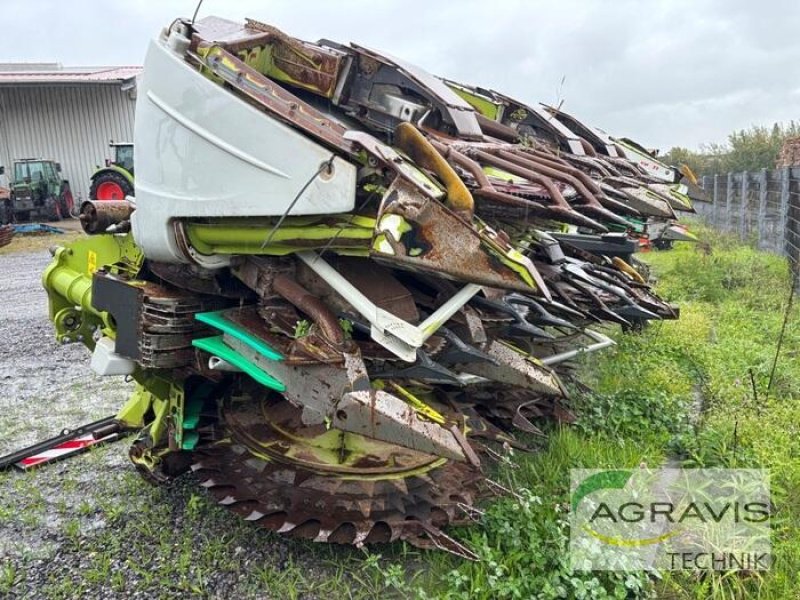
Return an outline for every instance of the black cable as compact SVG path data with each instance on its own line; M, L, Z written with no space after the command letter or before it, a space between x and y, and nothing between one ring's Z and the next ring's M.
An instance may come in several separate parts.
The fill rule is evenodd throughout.
M294 198L262 244L261 247L262 250L268 245L271 240L299 199L315 179L324 171L332 169L332 164L335 158L335 154L332 154L329 160L321 164L319 168L303 186Z
M201 6L203 2L203 0L199 0L198 4L197 5L192 18L191 21L192 27L194 24L197 16Z
M346 227L352 224L354 220L373 198L377 197L377 193L373 191L367 197L351 216L347 224L341 226L331 239L327 242L323 248L318 252L318 256L314 259L321 258L337 239L339 235L343 232Z
M793 272L791 283L791 288L787 305L776 350L765 396L768 398L774 377L781 348L793 303L793 300L796 288L798 284L798 271L792 268L790 263L790 268Z

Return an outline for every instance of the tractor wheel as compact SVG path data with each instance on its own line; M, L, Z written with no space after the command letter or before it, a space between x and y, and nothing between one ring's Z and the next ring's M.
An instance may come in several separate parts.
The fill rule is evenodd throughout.
M672 249L673 245L673 240L658 239L653 241L653 244L656 249L663 251Z
M91 185L89 196L91 200L122 200L129 195L133 195L134 191L132 186L128 180L121 174L113 171L109 171L101 174L94 178Z
M62 213L59 199L52 197L45 200L44 212L45 220L53 222L57 222L62 220Z
M62 216L72 216L74 205L74 199L68 183L64 182L61 193L58 200Z

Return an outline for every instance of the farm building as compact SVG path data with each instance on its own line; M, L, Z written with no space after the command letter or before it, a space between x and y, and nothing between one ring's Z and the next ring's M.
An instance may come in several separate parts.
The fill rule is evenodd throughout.
M51 159L61 163L63 177L69 181L76 199L87 199L91 173L110 156L109 141L132 141L136 92L136 78L141 72L141 67L64 67L55 63L0 63L0 165L5 165L10 176L13 160L19 158L38 158Z

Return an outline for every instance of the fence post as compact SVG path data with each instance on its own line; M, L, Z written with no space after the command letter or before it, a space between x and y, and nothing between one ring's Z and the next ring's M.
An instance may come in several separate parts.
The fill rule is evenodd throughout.
M729 172L727 175L726 200L725 230L729 232L732 228L732 217L731 210L732 206L733 190L733 173Z
M739 234L740 240L745 240L747 236L747 220L749 208L749 177L747 171L742 171L742 180L740 196Z
M791 167L786 167L783 181L786 185L782 185L782 194L786 189L785 194L788 198L787 234L788 238L787 249L787 253L794 282L799 283L798 274L800 274L800 201L798 201L797 194L792 191L792 171Z
M720 200L719 195L719 174L715 174L713 180L713 192L712 215L712 223L714 227L719 227L718 218L718 204Z
M782 233L782 238L781 242L782 254L786 256L790 256L788 245L789 236L788 231L789 189L790 191L789 168L785 167L780 170L781 187L780 198L780 229Z
M759 175L759 197L758 220L758 247L762 249L766 236L766 220L767 198L767 190L768 184L767 173L767 169L763 168Z
M709 183L710 179L708 175L703 175L700 181L700 185L707 195L710 189ZM709 207L703 206L701 211L697 211L699 215L702 215L703 220L708 224L711 217ZM713 211L713 206L711 208Z

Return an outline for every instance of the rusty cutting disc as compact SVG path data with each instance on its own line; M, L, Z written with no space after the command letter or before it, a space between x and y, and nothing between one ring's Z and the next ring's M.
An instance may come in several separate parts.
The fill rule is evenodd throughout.
M361 545L403 539L420 546L434 546L462 554L470 552L440 531L442 527L462 521L478 495L483 476L475 467L318 425L308 426L303 423L300 410L278 395L271 395L258 399L226 402L222 415L227 429L224 438L197 448L192 469L217 501L257 525L288 535L323 542Z

